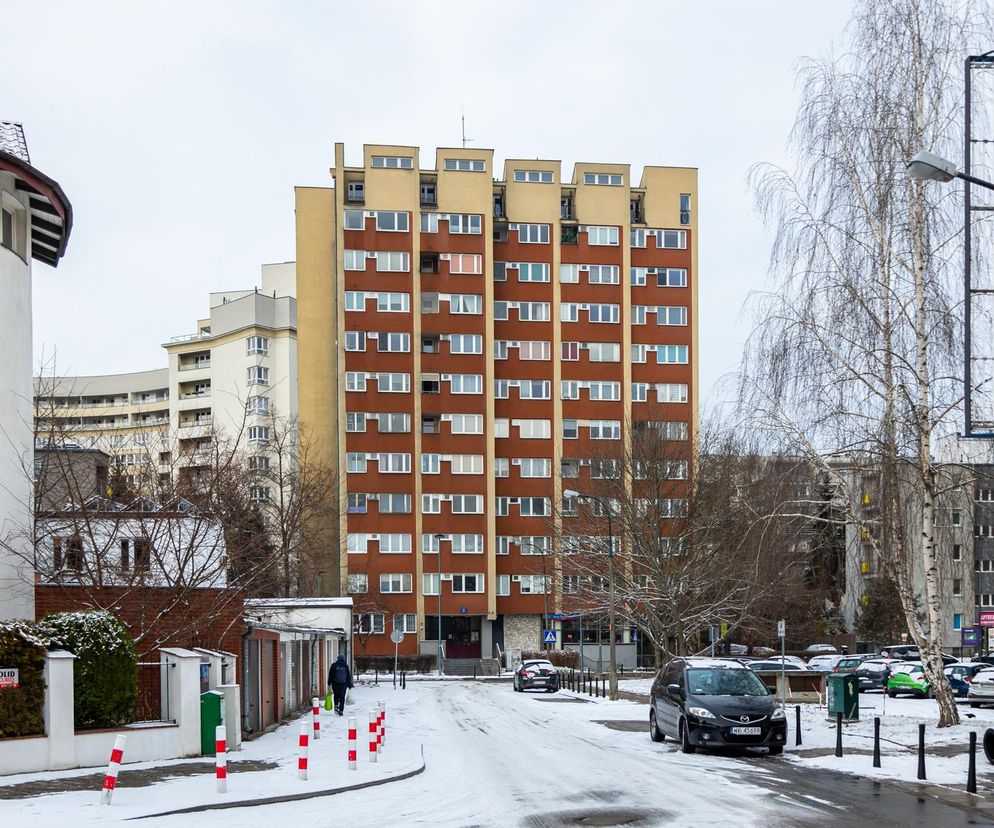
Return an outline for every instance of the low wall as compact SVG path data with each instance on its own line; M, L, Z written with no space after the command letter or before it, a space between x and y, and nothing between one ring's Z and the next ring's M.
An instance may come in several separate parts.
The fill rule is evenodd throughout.
M43 771L49 769L49 739L43 735L36 737L22 737L0 740L0 775Z
M116 736L121 733L127 737L123 759L123 764L155 760L174 759L181 755L180 746L180 729L178 725L162 723L150 725L146 724L111 730L104 730L76 733L75 740L76 761L77 767L87 767L104 765L109 760Z

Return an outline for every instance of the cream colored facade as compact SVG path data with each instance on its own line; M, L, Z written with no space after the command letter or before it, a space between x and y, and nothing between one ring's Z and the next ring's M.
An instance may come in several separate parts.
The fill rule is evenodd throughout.
M209 317L198 321L196 333L176 337L163 345L168 357L167 367L137 373L35 379L35 407L39 442L45 442L47 424L54 421L59 438L68 438L85 447L99 447L113 457L116 464L134 472L150 463L162 470L199 466L198 452L215 438L247 444L256 433L248 430L273 419L296 417L296 310L294 264L290 262L263 266L260 289L211 293Z

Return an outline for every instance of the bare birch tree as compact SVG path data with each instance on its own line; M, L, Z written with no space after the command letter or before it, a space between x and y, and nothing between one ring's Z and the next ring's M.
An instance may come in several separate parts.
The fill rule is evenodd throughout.
M922 148L953 155L960 135L961 61L990 30L987 4L938 0L876 0L857 4L841 57L801 64L801 105L790 140L797 165L792 172L764 165L755 169L753 179L760 209L776 233L771 266L780 279L776 292L761 302L760 322L746 351L742 387L754 422L786 439L792 450L805 454L856 503L846 466L880 469L880 510L866 534L898 589L909 631L920 649L925 670L938 698L940 727L959 720L942 668L940 612L935 541L935 504L939 489L932 443L960 401L956 381L959 341L958 235L961 220L952 191L926 187L904 174L907 161ZM916 611L911 558L919 555L924 579L924 621ZM865 525L867 517L854 512L851 518ZM905 507L914 501L913 521Z

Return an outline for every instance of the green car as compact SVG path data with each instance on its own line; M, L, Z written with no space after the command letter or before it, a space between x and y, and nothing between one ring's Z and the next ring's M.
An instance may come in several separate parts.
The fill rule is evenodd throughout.
M887 683L887 693L892 699L900 693L909 693L920 698L932 698L932 691L928 681L923 672L921 662L909 662L896 665L892 670Z

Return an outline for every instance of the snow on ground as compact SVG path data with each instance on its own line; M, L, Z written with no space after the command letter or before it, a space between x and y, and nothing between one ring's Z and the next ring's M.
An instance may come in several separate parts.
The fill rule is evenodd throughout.
M196 804L304 791L367 780L419 766L423 743L427 771L410 779L370 789L298 802L169 817L152 824L237 828L267 824L441 826L543 824L558 824L579 814L632 811L651 824L695 825L706 823L743 826L777 824L777 814L788 806L793 815L808 808L800 799L773 797L761 786L743 779L741 760L720 756L682 756L673 746L652 744L644 727L632 732L610 728L601 722L643 720L646 705L625 701L592 703L566 699L568 694L515 694L508 683L414 682L406 688L356 686L356 710L362 715L377 698L388 704L388 731L385 761L370 767L365 749L360 748L360 771L347 771L344 733L346 720L322 714L324 737L311 747L311 778L307 783L295 779L295 746L298 727L291 725L248 744L235 758L267 758L279 762L279 770L229 775L229 794L215 794L213 775L169 780L147 788L128 788L126 766L110 808L99 806L99 792L54 794L27 800L0 801L0 823L38 828L98 823L115 825L130 817ZM701 791L718 785L721 797L701 797ZM0 779L0 784L22 781L20 777Z

